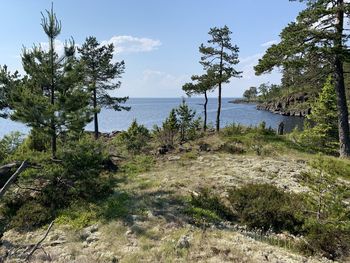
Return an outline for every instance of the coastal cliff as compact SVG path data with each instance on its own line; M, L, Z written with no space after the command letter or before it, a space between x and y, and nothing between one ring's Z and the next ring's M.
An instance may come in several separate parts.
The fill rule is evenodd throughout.
M304 117L311 113L311 108L309 103L310 97L307 93L299 93L284 97L277 100L273 100L266 102L261 103L257 105L257 110L266 110L276 114L287 116L295 116Z
M268 111L272 113L287 116L293 116L304 117L311 113L311 107L309 102L311 97L308 93L297 93L295 94L279 98L275 98L264 102L260 102L256 99L252 100L244 99L237 99L230 101L230 103L241 104L245 104L250 103L257 104L257 110L263 110Z

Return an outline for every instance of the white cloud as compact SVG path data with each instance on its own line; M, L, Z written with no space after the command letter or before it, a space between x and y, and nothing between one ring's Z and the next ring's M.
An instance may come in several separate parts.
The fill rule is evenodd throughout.
M148 38L140 38L131 36L127 36L126 35L122 36L114 36L110 39L101 42L102 45L113 43L111 44L114 44L116 54L125 53L130 53L149 52L157 49L163 44L158 40L156 40Z
M155 40L148 38L141 38L130 36L112 36L109 40L105 40L101 41L101 45L113 44L115 48L115 54L128 53L132 53L149 52L157 49L163 44L159 40ZM64 51L65 43L60 40L55 40L54 45L55 45L55 49L59 56L63 55ZM39 45L45 50L49 50L49 42L43 42ZM76 44L77 48L81 46L80 44Z
M272 40L261 44L261 47L269 47L273 45L273 44L277 44L279 42L276 40Z
M122 83L122 88L117 92L120 96L143 97L176 97L185 96L185 94L182 90L182 85L190 81L190 74L181 74L165 72L157 69L145 69L140 72L135 72L129 75L127 71Z

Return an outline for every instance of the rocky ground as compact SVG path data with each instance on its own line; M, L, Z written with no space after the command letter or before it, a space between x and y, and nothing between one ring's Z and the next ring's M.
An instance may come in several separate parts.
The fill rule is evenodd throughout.
M213 226L203 229L190 225L187 216L182 212L183 200L192 192L204 187L210 187L224 196L228 188L249 183L268 183L296 193L309 191L308 187L301 183L302 174L310 170L304 160L288 156L263 157L252 155L235 155L224 153L202 153L195 156L180 154L167 155L157 162L156 166L147 172L133 176L121 181L118 186L119 191L128 193L133 198L133 202L129 204L131 213L128 217L106 222L99 222L81 230L77 230L61 224L55 224L40 248L30 258L30 262L193 262L328 262L328 259L313 257L308 258L301 256L286 246L271 245L267 242L251 235L243 229L225 222L220 225ZM22 262L34 244L38 242L46 232L46 227L33 232L21 233L12 230L5 233L1 240L0 256L6 258L5 262ZM282 238L295 238L286 236Z

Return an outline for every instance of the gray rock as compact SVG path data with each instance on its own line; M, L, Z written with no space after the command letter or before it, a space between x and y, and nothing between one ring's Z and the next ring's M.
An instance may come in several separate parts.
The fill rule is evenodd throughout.
M185 235L183 236L178 240L177 245L176 247L180 249L186 248L184 249L186 249L190 247L190 239L188 235Z

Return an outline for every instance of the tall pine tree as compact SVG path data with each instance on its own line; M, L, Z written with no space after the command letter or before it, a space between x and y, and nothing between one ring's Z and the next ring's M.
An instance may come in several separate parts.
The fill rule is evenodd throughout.
M301 0L301 2L306 2L307 6L304 10L300 12L295 22L290 23L281 33L281 42L275 45L271 46L255 68L257 74L269 72L276 66L280 66L285 69L306 63L313 57L317 57L318 62L323 68L330 69L330 73L333 75L334 85L337 98L337 102L339 141L339 153L341 157L350 157L350 136L348 114L348 109L346 101L346 97L344 79L344 62L350 58L350 54L346 44L350 35L344 28L344 16L350 15L350 4L342 0ZM326 76L329 72L323 72Z
M117 111L128 110L131 108L120 105L127 101L129 97L120 97L120 98L111 96L108 92L118 89L121 85L121 81L116 81L116 79L120 78L122 73L124 73L125 66L124 61L112 63L114 48L113 44L106 45L102 45L97 41L95 37L88 37L85 42L79 50L84 67L85 83L88 88L88 90L91 94L91 100L94 113L94 128L95 138L97 139L99 135L98 114L103 106L104 107L113 109Z
M61 23L58 21L52 7L51 10L46 12L46 16L42 15L42 27L49 40L48 52L39 46L35 46L31 49L24 49L22 56L22 62L25 73L24 77L16 87L15 91L11 95L11 105L13 109L12 119L18 121L22 122L33 128L36 134L43 134L51 137L51 146L52 158L56 158L57 144L57 136L59 132L68 131L81 132L86 124L91 118L88 106L88 96L84 90L82 70L80 64L74 56L75 52L74 40L66 43L64 53L60 58L55 48L55 40L61 31Z
M239 63L238 55L239 49L237 45L233 45L231 41L231 35L232 33L227 26L223 26L225 27L219 28L215 27L210 29L209 34L211 38L207 42L209 46L202 44L199 49L200 53L202 53L201 62L205 70L210 70L216 76L215 80L218 86L218 106L216 122L216 130L219 131L220 129L221 100L222 94L222 83L230 83L230 78L235 77L240 77L241 72L234 69L233 66Z

